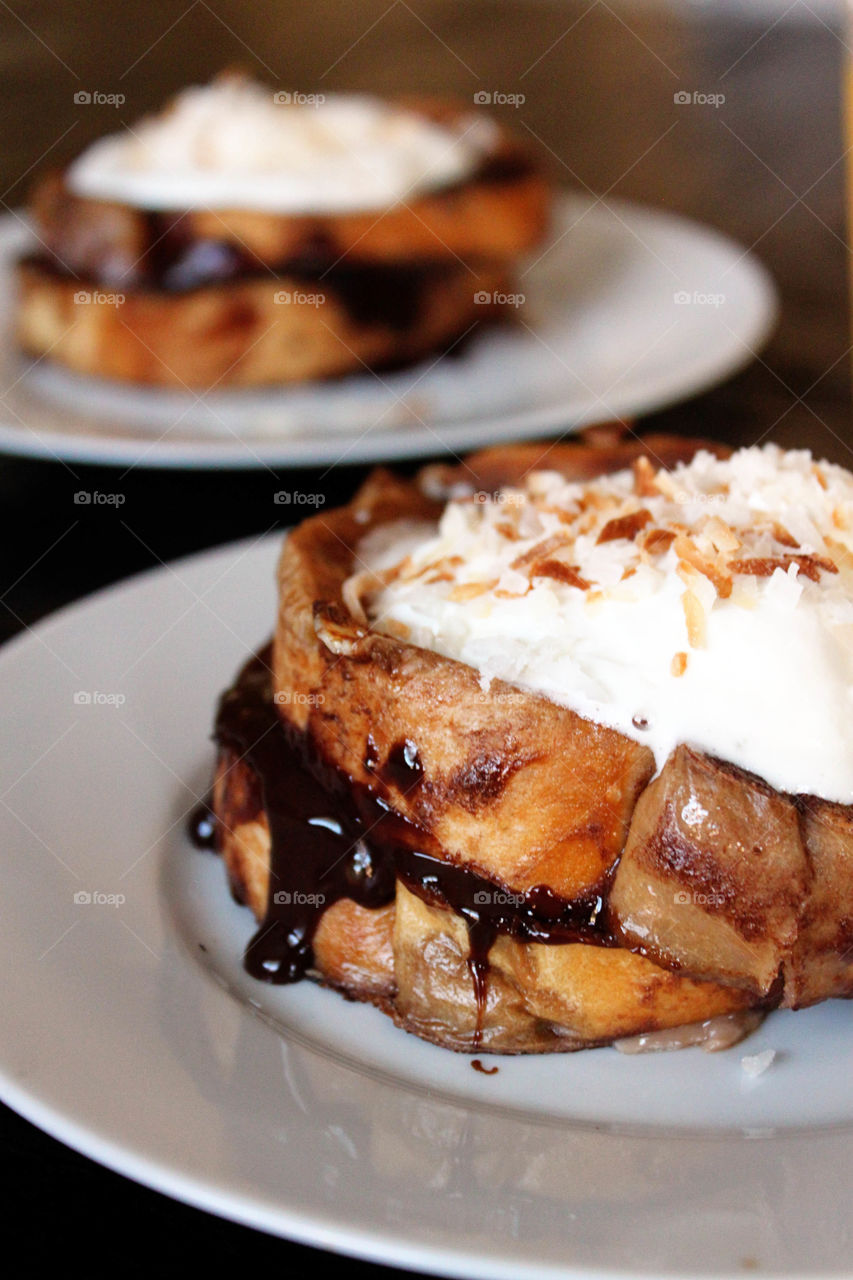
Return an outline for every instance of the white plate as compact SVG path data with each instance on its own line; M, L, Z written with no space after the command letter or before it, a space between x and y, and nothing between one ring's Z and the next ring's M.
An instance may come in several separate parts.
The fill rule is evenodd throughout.
M463 450L493 442L571 430L594 421L639 415L709 387L751 360L768 335L776 314L776 291L762 266L738 246L709 228L654 210L572 194L560 200L549 250L541 250L521 269L517 325L474 332L456 357L426 361L408 372L358 376L301 389L193 394L140 389L74 376L43 361L33 367L15 354L12 345L13 291L8 270L27 240L26 228L9 217L0 224L0 448L10 452L95 462L173 466L279 466L361 461Z
M756 1266L763 1275L850 1274L849 1229L853 1179L853 1019L849 1005L837 1001L805 1013L772 1015L751 1042L713 1057L696 1050L636 1059L606 1049L556 1057L500 1059L496 1077L477 1075L466 1057L439 1050L396 1029L381 1013L310 985L273 989L244 976L239 955L253 928L248 912L231 903L220 861L192 849L183 835L185 815L206 786L212 750L207 740L215 696L248 652L263 639L273 616L272 570L278 540L217 550L137 578L55 616L0 652L0 685L6 729L2 746L0 984L0 1095L33 1122L108 1166L191 1203L279 1234L371 1258L458 1276L734 1276ZM774 1047L777 1058L764 1076L749 1079L740 1058Z

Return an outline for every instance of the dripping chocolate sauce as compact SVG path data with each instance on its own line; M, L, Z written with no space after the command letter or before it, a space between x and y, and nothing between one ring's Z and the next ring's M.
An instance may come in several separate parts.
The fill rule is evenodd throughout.
M265 918L248 945L243 962L249 973L260 980L280 984L298 982L313 965L313 940L323 912L344 897L366 907L380 907L394 900L396 878L425 902L454 910L466 923L469 941L469 964L479 1013L473 1047L478 1048L488 992L489 953L499 933L521 941L554 944L581 942L605 946L618 945L607 927L602 896L568 902L543 885L514 894L466 867L447 863L431 835L389 808L375 789L362 785L316 758L303 736L281 720L272 697L270 645L245 665L234 685L221 696L213 734L220 750L220 768L229 769L238 759L250 767L252 780L243 794L229 793L229 817L235 826L265 812L270 830L270 873ZM416 745L407 739L395 745L384 759L369 737L364 762L366 771L404 791L420 784L423 772ZM190 835L200 848L219 848L222 839L208 801L190 819Z
M499 1072L499 1068L496 1064L490 1067L486 1067L479 1058L476 1058L471 1061L471 1068L484 1075L494 1075Z

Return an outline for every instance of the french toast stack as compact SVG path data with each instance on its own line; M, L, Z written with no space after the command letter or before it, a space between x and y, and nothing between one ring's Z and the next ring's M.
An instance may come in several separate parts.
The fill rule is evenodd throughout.
M62 172L45 176L32 194L31 214L38 239L37 250L18 265L18 342L30 356L50 358L78 372L143 384L201 388L287 383L405 365L451 345L478 324L508 313L515 259L542 239L548 219L549 187L523 145L506 130L494 126L494 141L469 177L377 210L288 214L239 207L239 182L232 208L149 209L76 195ZM472 111L439 100L406 100L401 106L451 130L463 131Z
M476 454L464 468L433 468L411 483L377 471L348 507L307 520L286 538L279 566L279 610L272 650L254 666L255 692L269 711L233 731L240 691L223 699L213 806L232 887L261 923L253 944L257 975L284 982L307 973L355 998L375 1002L405 1028L436 1043L461 1051L532 1052L572 1050L777 1005L794 1008L853 993L853 815L847 806L775 790L760 778L680 744L657 774L649 748L543 697L494 679L486 691L475 669L370 627L359 600L357 547L367 533L399 519L435 521L442 507L441 491L464 482L489 491L518 479L535 459L526 445ZM546 465L574 479L617 470L648 451L658 466L689 458L698 443L658 437L628 445L554 445ZM323 831L329 845L304 854L298 823ZM280 737L302 783L269 745Z

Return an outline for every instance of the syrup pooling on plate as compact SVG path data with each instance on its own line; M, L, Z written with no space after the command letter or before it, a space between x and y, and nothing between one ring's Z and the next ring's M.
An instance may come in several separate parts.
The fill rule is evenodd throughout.
M245 665L236 682L221 698L213 733L220 749L219 769L227 771L240 759L248 765L257 785L240 798L240 808L228 818L236 825L266 816L270 832L270 875L265 917L246 950L245 965L253 977L278 984L299 981L312 967L312 942L323 912L345 897L365 907L379 907L393 901L396 878L424 901L453 910L466 924L470 944L469 965L481 1024L487 997L489 951L499 933L525 941L553 944L581 942L604 946L618 945L608 929L602 896L568 903L543 886L513 894L465 867L444 861L430 836L388 808L377 791L360 785L318 759L305 738L282 721L272 695L269 647ZM421 774L416 745L408 740L394 745L383 762L375 744L368 744L368 759L378 781L385 777L395 785L417 785ZM205 831L206 811L196 820L195 831Z

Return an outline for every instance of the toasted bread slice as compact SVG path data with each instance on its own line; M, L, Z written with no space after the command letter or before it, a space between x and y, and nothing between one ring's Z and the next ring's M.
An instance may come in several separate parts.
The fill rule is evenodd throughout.
M410 363L447 347L480 324L501 314L501 306L477 302L477 293L502 296L510 286L501 264L481 263L475 269L449 263L416 273L402 270L387 309L376 304L377 283L365 275L363 301L354 307L349 282L345 288L333 271L321 281L295 276L242 278L184 292L145 290L111 293L60 275L38 260L27 260L18 267L17 339L23 351L36 358L47 356L79 373L142 384L178 388L243 387L327 378Z

